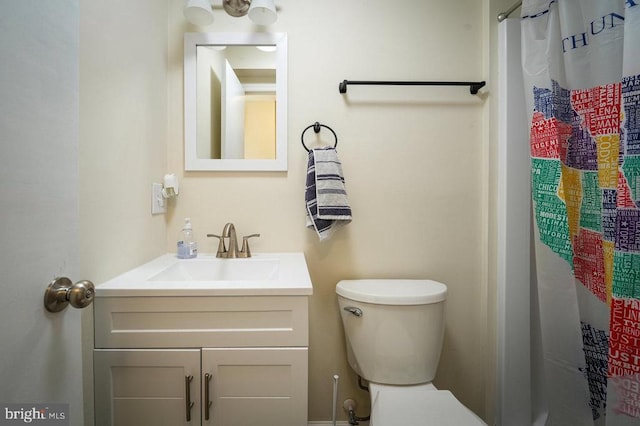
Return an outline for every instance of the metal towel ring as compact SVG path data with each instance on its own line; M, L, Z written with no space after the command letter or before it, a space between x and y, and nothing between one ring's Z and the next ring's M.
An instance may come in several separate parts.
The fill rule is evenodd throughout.
M328 126L327 126L318 122L313 123L315 124L310 125L304 129L301 135L301 141L302 145L308 153L311 150L305 145L304 140L304 136L305 132L311 128L313 128L313 129L316 134L320 132L321 128L322 127L323 127L331 131L335 139L335 142L333 148L336 148L338 141L337 135L336 134L333 129Z

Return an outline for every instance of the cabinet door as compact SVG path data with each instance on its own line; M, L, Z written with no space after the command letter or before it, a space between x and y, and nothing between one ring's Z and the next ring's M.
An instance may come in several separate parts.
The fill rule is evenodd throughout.
M203 424L219 426L248 426L259 425L298 426L307 424L307 401L308 353L307 348L218 348L202 350L202 376L208 373L212 375L212 380L209 384L209 399L212 403L209 410L209 419L204 415L206 402L203 395Z
M95 397L95 426L155 426L200 425L200 350L94 350ZM188 409L189 401L194 405Z

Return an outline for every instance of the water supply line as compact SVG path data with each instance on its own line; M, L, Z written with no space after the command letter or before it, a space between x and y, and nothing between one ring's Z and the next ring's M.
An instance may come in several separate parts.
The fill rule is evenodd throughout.
M370 415L363 417L357 417L356 412L357 403L352 399L346 399L343 403L343 409L348 413L349 423L351 425L359 425L361 421L370 421ZM362 383L362 377L358 374L358 386L363 390L370 392L370 388Z
M332 416L333 426L336 426L337 410L338 387L338 385L339 375L334 375L333 378L333 399Z
M369 421L371 416L361 417L357 417L356 412L357 404L355 400L351 399L346 399L343 403L343 408L348 414L348 421L349 425L359 425L361 421Z

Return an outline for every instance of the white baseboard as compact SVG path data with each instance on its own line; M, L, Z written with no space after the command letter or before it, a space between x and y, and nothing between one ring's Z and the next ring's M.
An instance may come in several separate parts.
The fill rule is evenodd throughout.
M312 422L308 422L308 426L333 426L333 422L331 421L310 421ZM338 421L337 423L336 421L336 426L349 426L349 423L346 421ZM365 423L361 422L361 424L365 425L369 423L363 422Z

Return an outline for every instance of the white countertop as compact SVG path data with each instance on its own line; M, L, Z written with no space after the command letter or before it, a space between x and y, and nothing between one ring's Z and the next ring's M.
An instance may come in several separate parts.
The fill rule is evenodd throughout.
M310 295L314 292L303 253L254 253L250 259L216 259L214 254L199 254L196 259L178 259L175 254L166 254L96 286L96 297L191 296L255 296ZM278 264L276 276L268 279L246 280L208 280L204 279L184 280L159 280L155 277L180 262L250 262L252 258L258 261L272 261Z

